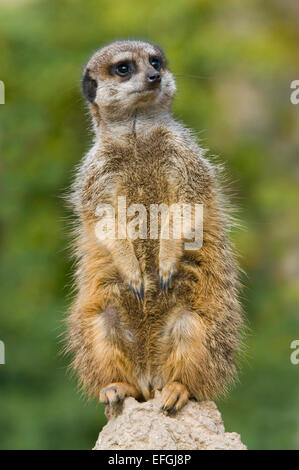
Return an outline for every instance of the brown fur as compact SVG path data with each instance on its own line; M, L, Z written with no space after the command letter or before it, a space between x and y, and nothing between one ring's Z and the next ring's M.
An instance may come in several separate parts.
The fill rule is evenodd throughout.
M77 295L69 316L69 349L74 355L73 365L78 373L83 386L91 395L100 396L100 401L112 403L129 395L144 399L151 397L155 389L161 389L165 409L178 410L190 396L199 399L210 399L225 391L235 376L234 357L239 348L242 321L238 299L238 268L227 237L230 220L226 213L214 166L204 158L204 153L194 142L189 132L173 119L169 110L175 87L164 58L161 72L162 80L160 89L142 101L142 97L126 99L126 87L143 87L148 54L161 54L160 50L150 44L137 41L125 41L113 43L95 54L85 69L97 82L97 96L90 105L96 135L95 144L80 167L70 198L78 219L75 251L78 262L76 278ZM158 239L112 240L101 243L95 235L96 209L99 202L110 203L116 207L116 196L127 196L127 207L132 203L142 203L148 210L151 204L200 203L204 206L203 247L194 251L183 251L183 241ZM128 81L109 76L108 67L119 53L125 54L137 62L137 76ZM144 300L140 301L128 288L129 284L137 290L144 284ZM160 289L159 276L165 281L173 274L168 290Z

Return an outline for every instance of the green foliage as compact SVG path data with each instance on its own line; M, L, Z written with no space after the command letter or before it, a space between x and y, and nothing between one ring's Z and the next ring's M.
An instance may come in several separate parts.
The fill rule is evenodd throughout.
M19 1L1 2L0 10L1 78L6 84L6 105L1 105L0 145L2 175L1 214L1 253L0 282L2 306L0 321L0 338L6 344L6 365L0 365L1 409L0 448L37 449L91 448L104 421L103 408L93 402L86 402L76 390L75 380L67 374L67 361L61 354L64 316L70 302L72 268L68 251L68 213L60 196L70 184L74 168L90 144L89 121L79 87L81 69L91 52L112 39L133 37L149 39L165 48L177 81L178 91L174 106L175 115L197 131L199 136L226 165L243 229L234 229L232 234L244 271L244 309L250 329L239 382L227 399L219 403L228 430L240 432L243 440L251 448L298 448L299 424L298 415L299 367L290 363L290 342L298 338L299 262L298 233L298 178L299 108L290 103L290 81L299 78L295 73L299 38L298 19L299 9L295 2L274 0L266 4L255 0L217 2L210 0L184 0L142 2L114 0Z

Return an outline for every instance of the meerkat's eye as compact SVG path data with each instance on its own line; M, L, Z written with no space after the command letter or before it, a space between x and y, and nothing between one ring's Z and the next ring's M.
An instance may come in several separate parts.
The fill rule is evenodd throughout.
M161 59L157 57L151 57L150 60L149 59L151 65L158 71L161 69L162 65Z
M133 69L132 64L131 64L127 62L122 62L120 63L115 65L114 68L114 73L120 76L121 77L126 77L130 75L133 71Z

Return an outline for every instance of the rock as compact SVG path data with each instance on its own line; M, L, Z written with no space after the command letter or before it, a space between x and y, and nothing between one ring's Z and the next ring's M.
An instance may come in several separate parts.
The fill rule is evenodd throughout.
M236 450L246 450L246 446L241 441L239 434L225 432L221 415L215 403L210 401L197 402L191 399L175 416L168 416L161 411L161 393L156 391L155 398L139 404L133 397L126 398L121 408L106 407L106 414L109 420L100 433L94 450L142 450L146 449L159 450Z

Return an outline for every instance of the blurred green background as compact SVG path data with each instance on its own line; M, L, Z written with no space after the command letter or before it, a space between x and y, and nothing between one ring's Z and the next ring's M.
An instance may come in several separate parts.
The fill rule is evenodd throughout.
M87 449L92 447L105 420L102 406L87 401L76 389L76 381L67 372L68 360L60 355L64 316L70 302L72 266L68 251L68 213L60 196L71 183L74 169L91 142L90 122L80 91L81 70L91 53L106 42L118 38L143 38L158 43L165 49L177 81L178 91L174 105L175 116L196 130L204 145L226 163L242 228L234 230L232 236L240 254L244 275L243 304L251 330L246 340L247 352L242 364L239 383L225 400L218 402L227 430L239 432L250 449L294 449L299 447L299 367L290 363L290 342L299 338L298 303L299 299L298 192L299 107L290 103L290 82L298 78L299 6L297 0L273 0L269 2L250 0L218 2L211 0L153 0L144 3L130 0L72 0L31 1L1 0L0 5L0 78L6 84L6 104L0 106L1 204L0 338L6 345L6 365L0 365L0 449Z

